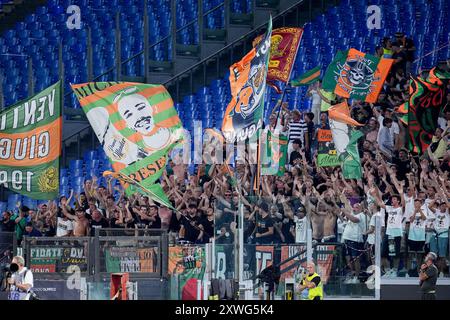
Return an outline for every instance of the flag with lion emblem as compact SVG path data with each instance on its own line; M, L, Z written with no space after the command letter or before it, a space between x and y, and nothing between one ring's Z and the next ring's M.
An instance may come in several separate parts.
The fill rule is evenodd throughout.
M26 100L21 101L5 110L0 115L0 184L4 187L33 199L40 200L52 200L58 197L59 191L59 162L61 154L61 132L62 128L61 107L61 84L58 82Z
M253 137L262 127L263 121L264 97L266 89L266 81L270 51L270 43L272 27L272 21L270 18L268 29L263 40L258 44L238 62L230 66L230 76L229 78L232 98L225 111L222 127L222 131L227 143L242 142Z
M115 171L120 173L130 178L139 186L143 187L151 192L152 199L169 206L168 201L160 185L155 183L159 180L165 168L168 154L174 147L183 141L184 131L172 99L165 87L160 85L124 82L100 82L71 85L84 111ZM131 184L121 181L127 195L141 190Z
M322 87L323 89L334 93L342 97L360 100L370 103L375 103L386 79L394 60L392 59L379 58L375 56L361 52L355 49L351 49L346 51L339 51L334 59L327 68L323 81Z
M289 27L282 27L282 28L273 29L271 37L271 48L269 66L268 65L267 83L276 88L276 89L280 94L281 90L276 82L278 81L285 83L289 82L291 73L296 57L303 32L303 28ZM257 45L261 40L263 36L258 36L253 42L253 46Z

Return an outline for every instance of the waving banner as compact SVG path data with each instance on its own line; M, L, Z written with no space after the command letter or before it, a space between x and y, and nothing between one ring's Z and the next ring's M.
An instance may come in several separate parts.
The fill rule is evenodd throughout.
M337 152L332 138L332 134L331 130L323 129L318 129L318 146L317 165L320 167L329 167L340 166L342 163L337 154Z
M333 140L338 156L342 163L343 176L347 179L360 179L362 175L359 153L357 147L357 140L363 136L361 131L352 129L353 126L362 126L362 125L350 117L350 113L347 102L345 101L336 105L335 105L328 109L330 127L332 134Z
M327 68L323 81L322 88L345 98L352 98L365 101L369 103L375 103L377 99L394 60L390 59L379 58L375 56L361 52L355 49L351 49L346 51L339 51L334 59Z
M414 152L421 154L427 149L431 142L434 133L437 127L439 115L443 106L444 98L444 87L439 79L435 77L435 83L430 83L420 78L411 77L410 88L410 96L409 103L407 103L408 109L408 131L409 149Z
M269 129L267 132L267 138L264 150L262 154L262 162L261 175L272 175L283 176L285 171L285 167L287 162L288 140L288 136L273 134Z
M27 100L20 101L0 114L0 185L31 198L41 200L51 200L57 198L59 191L59 161L61 153L61 137L62 125L60 97L60 81Z
M320 65L316 67L303 74L296 79L291 81L291 85L294 87L301 86L307 86L312 84L320 80L321 71L321 67Z
M115 171L124 174L153 193L157 195L156 201L167 200L159 184L154 184L160 177L166 165L167 155L171 149L183 140L183 128L170 95L162 85L121 82L102 82L72 85L72 89L77 96L84 111ZM122 183L128 195L141 190L129 184Z
M263 41L262 41L239 61L230 67L230 83L232 99L228 105L225 112L222 127L223 134L227 142L231 143L244 141L252 137L262 126L263 119L264 97L266 86L266 81L270 51L270 42L272 27L272 22L270 18L268 29Z
M303 32L303 28L283 27L272 30L271 43L270 59L268 68L267 81L279 91L281 89L276 85L276 81L280 81L286 83L288 82L293 67ZM253 42L253 47L261 41L262 36L258 36Z

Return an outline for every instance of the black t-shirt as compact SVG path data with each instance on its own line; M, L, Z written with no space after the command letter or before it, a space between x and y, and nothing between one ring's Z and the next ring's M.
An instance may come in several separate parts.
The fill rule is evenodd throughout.
M402 161L398 158L394 158L393 161L393 162L397 167L397 176L398 180L406 180L406 174L410 172L411 172L411 164L410 160Z
M150 222L149 220L144 220L137 216L133 221L133 223L134 227L140 229L144 229L149 226Z
M414 51L410 51L407 49L410 49L414 47L414 42L412 39L408 38L406 38L404 47L405 49L404 53L406 58L406 61L410 61L410 62L414 61ZM399 43L398 41L398 45L403 45L403 43L401 40Z
M206 174L204 175L202 175L199 179L199 184L203 189L203 185L207 182L211 181L211 178Z
M110 221L110 227L113 228L123 228L126 226L122 225L118 225L117 223L118 219L116 218L111 218Z
M198 216L193 216L195 217L188 216L188 218L187 218L183 216L181 219L181 223L183 226L185 230L184 240L186 240L192 242L196 242L200 232L198 229L191 225L191 222L193 222L198 226L200 220Z
M446 161L442 163L440 167L440 169L444 172L450 172L450 162L448 161Z
M201 218L199 224L201 224L203 226L204 230L202 242L205 243L209 243L210 238L214 236L214 220L210 221L205 217L206 218Z
M155 219L157 220L153 221L149 221L149 228L154 229L161 229L161 220L158 214L157 216L156 214Z
M47 226L44 230L43 234L44 234L45 237L52 237L56 236L56 228L53 226Z
M253 232L255 228L255 224L253 221L246 219L244 219L244 240L246 243L248 239Z
M262 234L268 232L270 227L273 227L273 222L272 218L268 215L264 218L260 215L259 214L256 224L257 229L256 232ZM270 242L273 238L273 234L271 235L265 236L257 238L256 237L256 241L261 242Z
M109 226L109 225L108 221L104 218L103 218L99 221L91 220L90 223L91 230L90 234L91 236L95 236L95 229L100 228L108 228Z
M314 132L315 130L314 122L311 121L306 124L307 126L307 130L309 137L309 141L311 145L312 142L315 138Z
M285 243L295 243L295 237L291 234L290 230L292 226L295 226L294 220L286 218L282 220L284 221L283 222L281 230L283 235L284 235L285 241Z
M173 210L172 213L169 226L169 231L174 232L179 232L181 226L180 222L177 218L177 216L175 212Z
M289 159L289 163L290 165L294 165L294 161L297 159L301 159L301 156L299 152L294 150L294 151L291 152Z
M1 231L4 232L14 232L15 230L15 222L12 220L8 220L8 222L2 221L1 227Z
M405 70L406 66L406 54L403 52L397 52L392 55L392 59L397 60L395 59L401 58L401 59L398 63L394 63L392 66L391 70L392 74L395 74L398 69L402 69Z
M426 293L430 292L428 291L436 290L436 284L438 276L438 270L436 266L435 265L431 265L431 266L427 268L425 272L428 277L425 281L420 281L420 286L421 292Z

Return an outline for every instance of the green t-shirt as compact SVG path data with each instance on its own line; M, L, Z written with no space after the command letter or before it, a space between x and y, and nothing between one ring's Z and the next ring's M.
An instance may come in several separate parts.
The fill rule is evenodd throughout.
M23 218L16 224L15 228L16 236L17 240L21 240L23 236L24 231L25 233L26 220L27 219ZM13 221L19 217L19 216L20 215L16 214L12 216L11 219Z

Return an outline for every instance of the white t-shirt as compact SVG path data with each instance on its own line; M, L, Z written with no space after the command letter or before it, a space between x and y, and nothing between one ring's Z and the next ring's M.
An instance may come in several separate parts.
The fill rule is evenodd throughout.
M402 227L403 211L402 207L395 208L392 206L386 206L385 213L387 216L387 222L386 233L388 236L397 237L402 236Z
M12 279L18 283L19 284L30 284L32 289L34 285L34 281L32 272L25 267L19 272L17 272L12 275ZM11 285L10 290L10 300L29 300L29 296L28 292L24 292L20 289L13 285Z
M400 129L398 123L395 121L393 121L390 130L391 136L394 137L394 134L399 135L400 131ZM378 116L379 128L381 129L383 127L383 123L384 117L380 115Z
M321 103L321 98L316 89L312 89L311 91L310 89L310 93L312 98L312 105L320 105Z
M307 238L306 217L302 218L298 218L297 216L294 217L295 229L295 242L298 243L305 243L307 242Z
M59 237L63 237L68 235L70 233L68 232L74 230L73 223L71 220L66 220L66 222L63 218L59 217L57 219L57 225L56 236Z
M407 194L404 194L405 204L405 209L403 223L403 230L405 230L406 221L408 223L411 216L414 212L414 201L415 199L416 198L407 196Z
M363 232L365 231L366 223L366 217L364 213L361 212L353 216L356 216L359 220L360 221L356 223L349 220L348 221L346 225L342 236L343 240L347 240L357 242L363 242Z
M426 220L421 219L421 217L420 213L415 213L415 217L414 221L410 224L409 234L408 235L408 239L414 241L425 241L425 228Z
M438 233L438 237L444 238L443 237L449 238L448 237L448 232L450 225L450 215L448 211L449 210L442 212L438 209L437 208L435 215L436 219L434 223L434 227L436 232Z
M377 216L380 217L381 227L385 227L384 211L379 211L375 213L374 213L371 218L369 224L370 227L376 227L375 220ZM367 242L372 245L375 243L375 234L376 230L372 233L368 234L367 238Z

